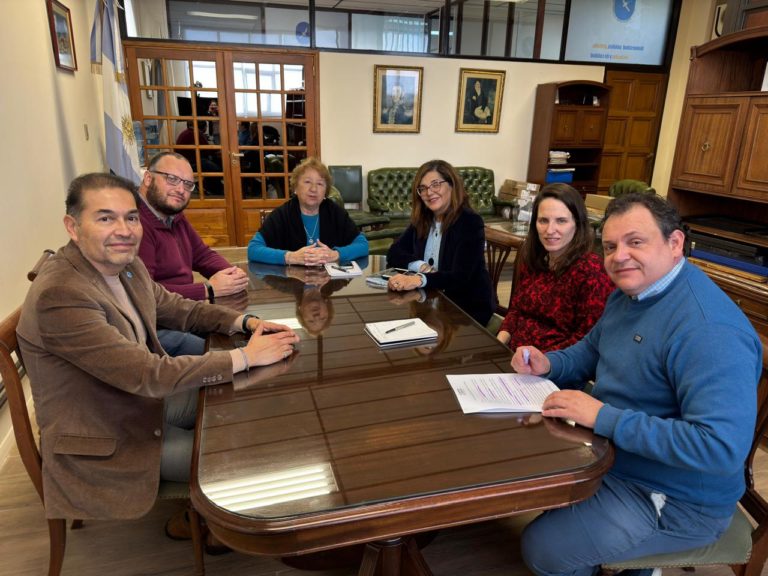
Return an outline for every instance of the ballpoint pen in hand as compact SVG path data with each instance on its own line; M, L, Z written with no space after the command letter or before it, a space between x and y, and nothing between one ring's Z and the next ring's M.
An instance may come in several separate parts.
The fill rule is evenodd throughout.
M389 329L385 331L385 335L405 328L411 326L415 324L415 321L411 321L405 323Z

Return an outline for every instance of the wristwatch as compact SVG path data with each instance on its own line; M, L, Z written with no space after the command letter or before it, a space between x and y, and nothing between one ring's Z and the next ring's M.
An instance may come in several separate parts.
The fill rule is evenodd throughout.
M252 318L257 319L258 319L258 317L252 314L245 314L243 317L242 324L241 329L242 327L242 332L247 333L252 333L252 332L248 327L248 320Z

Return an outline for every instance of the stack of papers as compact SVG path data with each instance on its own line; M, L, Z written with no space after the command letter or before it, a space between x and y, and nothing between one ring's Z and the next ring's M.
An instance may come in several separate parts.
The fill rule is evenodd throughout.
M570 157L570 153L565 151L549 151L549 165L566 164Z
M381 347L414 346L436 341L438 337L438 333L419 318L407 319L369 323L365 323L365 332Z
M453 375L446 376L455 394L464 413L493 412L541 412L543 401L551 393L558 390L557 386L550 380L538 376L510 373L495 374Z
M362 271L356 261L352 261L349 263L342 264L338 263L325 264L324 266L329 275L336 278L343 278L361 275Z

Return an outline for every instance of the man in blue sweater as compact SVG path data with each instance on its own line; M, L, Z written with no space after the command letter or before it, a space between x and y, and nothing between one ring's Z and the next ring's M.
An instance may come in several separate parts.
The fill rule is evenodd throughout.
M582 340L565 350L545 354L532 347L518 347L511 362L517 372L545 375L561 387L544 401L542 415L570 419L612 440L616 450L615 463L595 495L581 503L542 514L527 527L522 537L523 560L537 575L593 575L602 564L653 554L689 549L714 542L727 528L744 489L743 464L751 445L756 415L756 391L761 369L761 343L749 321L729 297L683 255L685 236L677 212L660 196L629 193L612 201L607 209L602 237L606 270L618 289L609 297L602 318ZM592 396L580 391L583 382L595 380Z

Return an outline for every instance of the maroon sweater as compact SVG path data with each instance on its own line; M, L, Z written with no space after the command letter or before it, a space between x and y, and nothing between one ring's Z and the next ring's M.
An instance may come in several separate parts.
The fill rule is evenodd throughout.
M169 291L178 293L187 298L197 300L207 300L207 294L204 283L193 283L193 270L209 279L214 273L232 266L229 262L206 245L182 213L175 216L171 227L159 220L143 201L139 200L140 217L143 228L143 236L139 251L139 255L154 281L162 285Z
M509 309L500 329L511 333L509 345L512 350L523 345L531 345L545 352L565 348L580 340L592 327L602 314L606 299L615 288L605 271L602 260L597 254L588 253L573 264L559 278L552 272L534 272L522 264L518 280L510 299Z

